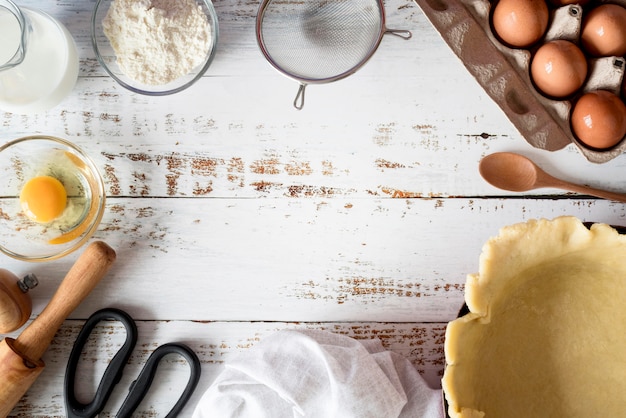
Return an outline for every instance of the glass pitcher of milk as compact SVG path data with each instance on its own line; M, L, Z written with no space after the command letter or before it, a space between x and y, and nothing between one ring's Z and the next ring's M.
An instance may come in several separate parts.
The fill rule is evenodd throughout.
M48 110L60 103L72 90L77 80L79 63L76 46L71 35L61 23L42 11L18 6L10 0L0 0L0 110L22 114L26 114Z

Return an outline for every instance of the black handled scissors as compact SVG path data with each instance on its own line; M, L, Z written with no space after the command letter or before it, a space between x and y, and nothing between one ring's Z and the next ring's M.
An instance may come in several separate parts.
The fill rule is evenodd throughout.
M127 313L118 309L108 308L97 311L86 321L75 342L69 358L65 376L64 389L67 417L72 418L94 417L102 411L115 386L120 380L125 366L137 341L137 328L135 322ZM122 323L126 330L126 339L123 345L113 357L106 369L91 402L84 404L77 400L75 394L75 382L77 366L84 346L96 325L103 320L116 320ZM180 412L197 386L200 375L200 363L196 354L186 345L178 343L169 343L160 346L151 354L136 380L131 385L128 394L116 416L121 418L130 417L149 390L160 361L165 355L173 353L178 354L185 358L189 364L191 371L189 380L181 396L166 417L176 417Z

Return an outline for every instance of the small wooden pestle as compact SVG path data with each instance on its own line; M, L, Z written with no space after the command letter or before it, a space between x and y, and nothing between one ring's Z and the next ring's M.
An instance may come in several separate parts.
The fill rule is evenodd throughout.
M45 368L45 364L42 358L63 322L88 295L103 277L116 258L116 252L103 241L95 241L88 245L69 271L44 309L20 334L17 338L5 337L0 343L0 418L7 417L15 406Z
M32 311L32 301L27 292L38 284L37 277L33 274L26 275L21 281L17 276L5 269L0 269L0 334L4 334L12 332L20 328L30 318Z

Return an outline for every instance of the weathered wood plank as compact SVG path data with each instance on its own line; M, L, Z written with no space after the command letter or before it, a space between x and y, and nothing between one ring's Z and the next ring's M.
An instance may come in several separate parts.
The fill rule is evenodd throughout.
M462 300L466 274L476 272L481 245L502 226L534 218L574 214L584 220L626 225L625 206L595 199L565 198L561 191L543 190L555 198L503 198L512 194L494 189L479 178L477 163L484 154L505 150L522 151L564 178L618 191L626 190L621 179L626 163L621 157L601 166L589 163L572 147L550 154L530 147L468 73L411 0L386 0L387 26L414 31L410 42L386 36L375 55L357 74L339 82L309 88L305 109L299 113L291 105L298 84L274 71L259 52L254 35L254 19L259 2L218 0L215 4L220 21L221 37L214 65L194 87L171 97L155 98L131 94L115 84L98 65L90 45L89 21L95 1L19 2L44 9L67 25L80 49L81 71L75 91L58 108L32 116L0 114L4 140L38 132L65 137L83 147L103 170L108 196L107 211L95 239L105 240L118 251L118 261L104 280L63 326L45 357L47 369L15 411L14 416L63 416L62 382L68 354L83 320L98 308L114 306L128 310L139 321L140 345L111 404L118 407L127 386L151 350L172 339L189 343L201 356L204 374L192 405L221 370L225 362L271 332L297 327L325 329L359 338L380 338L388 349L406 355L434 388L443 370L442 345L446 322L455 317ZM78 254L46 264L28 264L2 257L2 266L19 275L35 271L42 284L32 291L35 317L42 310ZM140 416L163 416L177 394L164 384L141 408ZM108 355L124 335L112 327L97 335ZM86 355L95 370L102 370L108 360L91 349ZM178 387L187 376L168 372L160 380Z
M4 114L5 139L41 132L65 137L83 147L96 161L106 180L108 194L113 196L224 197L330 197L334 196L425 197L511 195L490 186L479 177L477 163L487 153L505 150L518 151L533 157L550 172L570 180L619 191L626 191L621 181L625 160L620 157L604 165L590 164L572 147L552 154L533 149L515 134L486 123L464 121L472 106L469 100L452 111L447 121L438 121L444 116L446 104L442 101L430 112L406 113L406 102L395 106L398 114L382 116L372 104L378 99L371 95L369 105L360 105L361 115L354 112L339 118L335 109L315 110L314 114L295 113L286 123L284 112L247 109L254 101L241 105L242 111L220 108L208 113L201 107L185 107L185 94L170 100L176 111L139 97L122 94L114 99L97 95L94 90L113 91L110 80L88 79L80 95L72 99L75 103L63 110L30 117ZM123 112L125 108L146 109L137 113ZM563 193L553 190L539 190L536 194ZM377 79L376 84L382 86L386 82ZM90 83L101 86L91 90Z
M140 319L179 320L203 320L445 322L453 318L462 301L466 274L476 272L481 246L503 226L539 217L551 218L562 215L577 215L583 220L625 224L625 205L596 200L551 199L287 199L151 199L110 198L102 226L95 237L106 241L118 251L118 258L110 273L72 317L85 318L92 309L119 304ZM37 313L41 310L78 254L46 264L25 264L4 257L3 266L19 275L33 271L40 276L41 285L31 292Z
M105 173L109 194L125 196L243 196L356 195L431 197L490 195L507 195L482 182L475 167L485 153L512 149L529 154L566 179L624 191L620 180L625 161L622 157L601 166L587 162L572 146L553 154L531 149L467 72L412 1L398 0L389 2L390 21L405 22L417 34L409 41L386 37L372 60L354 76L330 85L312 86L305 110L297 112L290 105L298 84L273 71L259 52L253 35L257 3L218 2L216 6L224 24L221 54L215 64L226 68L205 78L187 91L165 98L152 98L128 93L100 70L83 71L73 94L52 111L30 116L3 114L4 139L40 132L66 137L87 149ZM89 41L89 19L93 2L36 4L67 23L81 49L81 68L96 66Z
M438 388L444 364L442 347L446 324L350 323L285 323L243 322L139 321L138 326L139 334L138 343L122 378L106 408L100 416L107 417L114 416L124 398L130 382L135 379L150 353L158 346L166 342L177 341L189 345L200 357L202 368L201 379L197 389L181 417L188 417L204 392L230 359L255 344L268 334L284 329L321 329L359 339L379 338L385 348L404 356L412 362L431 387ZM82 325L83 321L66 321L45 356L46 368L27 394L14 409L10 417L63 417L65 409L62 388L68 356L74 341ZM116 323L105 323L95 328L92 338L86 348L79 369L83 374L77 392L83 402L91 399L97 383L109 360L124 339L123 327ZM178 359L167 357L155 380L153 390L141 405L134 416L141 417L163 416L180 394L189 374L187 366Z

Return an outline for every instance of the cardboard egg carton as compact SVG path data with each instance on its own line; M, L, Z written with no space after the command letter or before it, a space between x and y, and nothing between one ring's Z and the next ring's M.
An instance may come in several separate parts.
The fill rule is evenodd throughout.
M490 26L490 10L493 3L487 0L414 0L453 51L488 94L501 108L517 129L532 146L549 151L555 151L573 143L588 160L595 163L604 163L618 156L626 150L626 138L610 149L598 150L587 147L576 139L571 130L569 116L575 99L585 92L598 89L608 90L620 95L626 64L623 57L606 57L589 60L589 74L585 84L575 97L568 100L553 100L545 97L535 89L531 81L529 70L532 53L541 43L556 39L566 39L578 44L584 10L579 5L570 5L550 10L550 23L543 40L530 49L513 49L502 44L494 35ZM626 0L606 2L626 6ZM595 1L597 5L605 2Z

